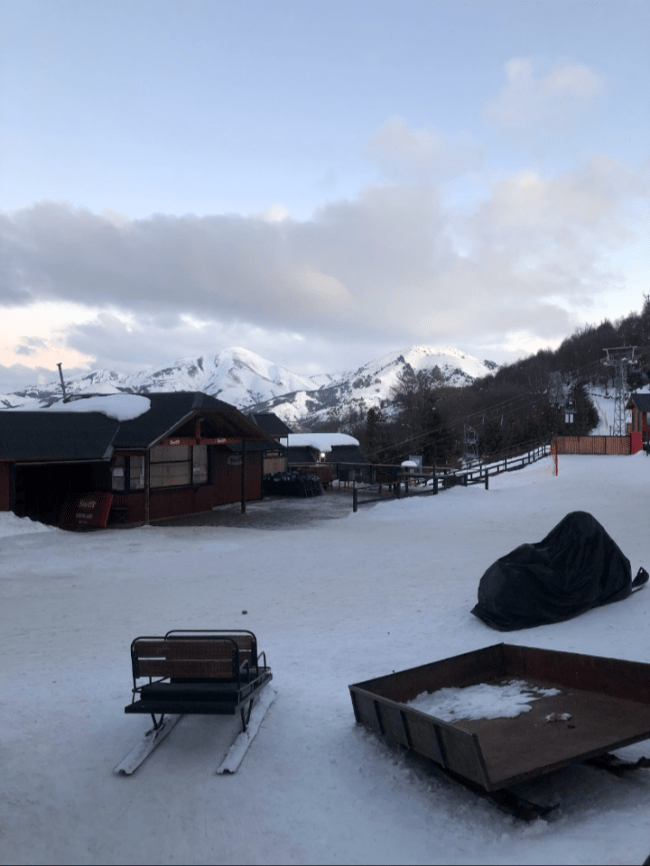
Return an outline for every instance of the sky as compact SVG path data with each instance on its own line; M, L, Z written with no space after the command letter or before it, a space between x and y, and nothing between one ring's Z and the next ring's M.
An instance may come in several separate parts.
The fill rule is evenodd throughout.
M648 288L650 196L650 4L645 0L455 0L354 0L322 2L230 0L0 0L0 393L55 379L60 361L68 377L94 368L129 372L240 345L300 374L339 373L410 345L451 346L483 359L506 362L557 344L578 326L639 311Z

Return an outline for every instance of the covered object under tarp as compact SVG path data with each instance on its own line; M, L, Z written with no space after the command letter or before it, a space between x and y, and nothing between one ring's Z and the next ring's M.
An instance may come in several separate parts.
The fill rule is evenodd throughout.
M523 629L570 619L594 607L623 599L649 579L643 568L632 583L630 562L599 522L590 513L577 511L567 514L541 542L521 545L489 567L480 580L477 605L471 611L487 625L500 631Z

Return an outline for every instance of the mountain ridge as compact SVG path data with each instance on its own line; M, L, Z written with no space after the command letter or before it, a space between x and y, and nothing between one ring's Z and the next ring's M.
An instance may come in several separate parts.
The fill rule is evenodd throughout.
M389 399L401 373L409 368L416 373L422 370L434 371L442 383L461 387L495 370L498 365L491 361L482 361L455 348L420 345L388 353L353 370L338 374L301 375L241 347L229 347L213 355L181 359L161 367L148 367L129 374L121 374L108 370L94 370L65 382L66 394L72 397L90 394L133 393L143 394L183 390L202 391L248 412L273 411L291 426L312 426L322 421L336 419L352 409L364 411ZM55 380L44 385L37 385L0 396L0 409L40 409L62 399L61 383Z

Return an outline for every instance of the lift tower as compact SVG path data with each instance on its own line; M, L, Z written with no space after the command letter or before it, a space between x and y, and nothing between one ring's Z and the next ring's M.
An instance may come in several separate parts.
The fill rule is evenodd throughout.
M633 361L636 347L632 346L625 346L616 348L605 349L606 356L603 363L614 368L613 383L615 393L614 422L612 429L612 435L623 436L627 434L625 414L625 408L628 396L627 389L627 365Z

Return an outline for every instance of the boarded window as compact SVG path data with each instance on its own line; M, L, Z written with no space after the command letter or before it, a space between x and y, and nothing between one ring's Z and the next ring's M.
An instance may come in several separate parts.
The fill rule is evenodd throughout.
M124 491L125 487L125 456L115 456L111 469L112 477L112 491Z
M150 453L150 484L152 488L183 486L208 483L208 450L206 444L196 446L155 446Z
M150 455L150 463L189 461L191 458L191 446L186 445L180 446L159 445L151 448Z
M129 459L130 466L129 487L132 490L139 490L145 488L144 479L145 465L144 456L131 456Z
M192 483L197 484L202 484L208 482L208 450L207 445L197 445L192 448L193 455L192 478Z
M175 463L163 463L151 464L150 471L150 484L152 488L159 487L168 487L189 485L191 483L190 474L190 469L191 465L188 461Z

